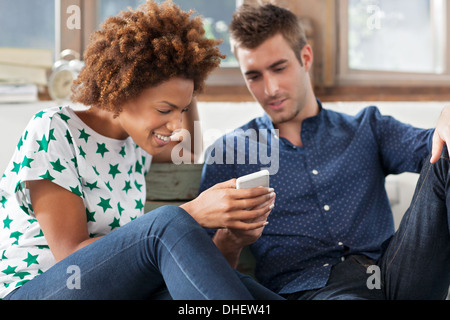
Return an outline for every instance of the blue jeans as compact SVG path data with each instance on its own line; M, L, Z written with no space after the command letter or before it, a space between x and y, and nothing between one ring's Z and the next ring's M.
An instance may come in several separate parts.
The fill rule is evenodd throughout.
M78 251L61 261L45 272L8 295L4 300L23 299L174 299L197 300L210 299L214 300L249 299L278 299L279 297L255 282L249 277L241 275L232 269L213 243L204 229L184 210L175 206L166 206L153 211L131 222ZM75 278L75 271L79 271L79 277Z
M410 207L405 214L397 232L382 246L386 249L378 262L361 255L347 257L345 261L333 267L328 283L324 288L292 294L287 299L367 299L432 300L445 299L448 293L450 282L450 170L450 166L446 148L437 164L430 164L428 157L425 162ZM369 278L374 274L368 270L370 266L375 266L379 271L380 285L379 289L367 285Z

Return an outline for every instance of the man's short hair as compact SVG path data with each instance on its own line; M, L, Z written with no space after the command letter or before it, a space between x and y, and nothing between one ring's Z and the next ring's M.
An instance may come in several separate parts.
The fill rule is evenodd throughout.
M233 18L230 24L230 35L233 53L237 54L236 49L240 47L249 49L253 49L261 45L263 42L277 34L282 34L293 50L301 64L303 65L301 58L300 52L307 43L305 32L298 17L288 9L283 8L270 4L244 4L233 14Z

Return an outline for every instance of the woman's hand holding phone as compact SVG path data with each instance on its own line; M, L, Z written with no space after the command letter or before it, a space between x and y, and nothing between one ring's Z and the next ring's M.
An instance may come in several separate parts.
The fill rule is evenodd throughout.
M201 225L206 228L217 229L233 229L247 231L263 228L266 224L267 217L273 207L275 196L274 190L267 187L259 187L247 189L236 189L236 179L232 179L218 184L204 191L195 199L179 207L185 209Z

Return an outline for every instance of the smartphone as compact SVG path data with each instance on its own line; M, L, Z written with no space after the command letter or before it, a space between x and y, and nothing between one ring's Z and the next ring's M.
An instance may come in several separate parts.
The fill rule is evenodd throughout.
M267 170L261 170L261 171L246 175L238 178L236 182L236 189L244 189L255 188L260 186L265 187L269 187L269 171Z

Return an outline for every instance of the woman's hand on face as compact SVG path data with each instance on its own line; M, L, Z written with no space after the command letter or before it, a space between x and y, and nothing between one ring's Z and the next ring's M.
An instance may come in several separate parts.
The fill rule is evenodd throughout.
M264 227L268 216L273 207L275 196L272 188L261 187L250 189L236 189L236 178L228 181L218 184L204 191L195 199L181 206L185 210L202 226L206 228L217 229L227 228L246 231L258 229Z

